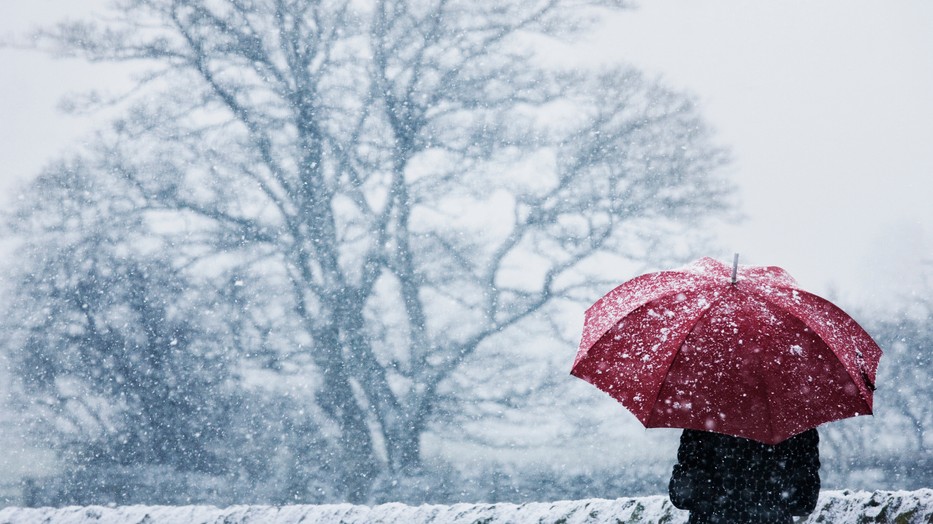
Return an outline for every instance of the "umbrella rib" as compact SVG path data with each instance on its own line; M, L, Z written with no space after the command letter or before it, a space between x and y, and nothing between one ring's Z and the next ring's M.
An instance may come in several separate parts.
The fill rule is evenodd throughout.
M768 384L766 378L773 375L770 373L762 373L761 382L763 386L766 399L765 403L765 407L767 411L767 419L769 426L769 440L776 435L775 420L773 415L774 411L772 408L772 395L770 394L772 389Z

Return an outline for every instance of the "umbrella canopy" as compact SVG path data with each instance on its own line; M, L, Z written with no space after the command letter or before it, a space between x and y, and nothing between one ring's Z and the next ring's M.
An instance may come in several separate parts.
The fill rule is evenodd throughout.
M829 301L800 289L789 274L779 267L729 266L705 257L684 268L643 275L618 286L587 309L581 343L571 373L605 391L631 411L647 427L689 428L745 437L772 445L828 421L872 413L874 382L881 349L851 317Z

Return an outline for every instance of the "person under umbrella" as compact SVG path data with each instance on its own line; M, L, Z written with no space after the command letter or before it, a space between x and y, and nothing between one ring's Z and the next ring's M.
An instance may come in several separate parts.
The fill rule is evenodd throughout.
M629 409L646 427L685 428L670 485L671 502L691 511L690 522L792 522L792 515L805 515L814 509L819 490L818 426L829 421L872 413L874 379L882 350L850 316L828 301L803 290L781 267L738 266L737 255L732 268L707 257L681 269L642 275L615 288L587 310L581 344L570 373L602 389Z
M772 446L753 440L710 432L686 429L681 436L677 459L669 485L669 497L676 507L690 511L689 524L726 523L786 524L793 521L792 516L806 516L815 509L820 489L818 438L817 429L811 429Z

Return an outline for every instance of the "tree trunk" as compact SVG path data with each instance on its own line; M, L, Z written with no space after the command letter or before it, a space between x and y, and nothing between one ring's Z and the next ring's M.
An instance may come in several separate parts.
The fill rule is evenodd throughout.
M323 387L318 397L321 407L337 425L340 431L339 437L340 441L333 446L335 453L332 464L333 470L339 474L338 486L347 501L353 503L366 503L373 483L379 470L378 462L375 456L372 439L365 415L356 399L350 383L350 377L340 355L342 351L337 328L327 329L327 337L319 340L321 346L318 351L326 353L325 363L321 367L324 379Z

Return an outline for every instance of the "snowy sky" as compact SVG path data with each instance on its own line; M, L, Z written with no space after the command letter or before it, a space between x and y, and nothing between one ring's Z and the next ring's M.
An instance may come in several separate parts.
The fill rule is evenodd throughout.
M697 94L705 114L734 153L733 177L740 186L747 221L721 231L723 249L740 252L747 263L781 265L806 287L824 295L838 294L845 303L889 301L917 286L923 258L929 273L933 266L933 80L933 3L926 0L877 1L873 0L757 0L643 0L639 9L610 22L597 41L605 60L625 59ZM717 257L728 261L728 251Z
M922 268L933 272L933 85L933 4L928 0L822 0L816 3L803 0L643 0L638 8L613 17L582 46L576 61L611 63L626 61L696 95L720 142L733 150L734 164L728 169L738 185L747 220L718 231L722 252L709 254L728 262L733 251L741 252L744 263L781 265L805 287L847 305L890 302L918 287ZM64 115L55 109L61 95L83 89L123 83L120 69L52 59L29 52L0 48L0 204L16 197L14 184L36 173L44 163L75 146L94 126L93 118ZM39 23L99 12L104 0L3 0L0 35L10 38Z

